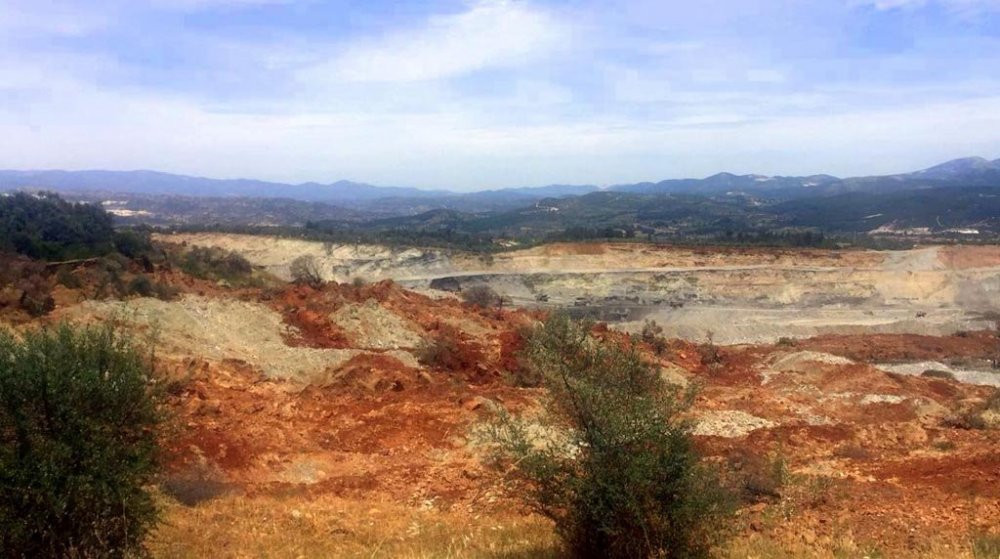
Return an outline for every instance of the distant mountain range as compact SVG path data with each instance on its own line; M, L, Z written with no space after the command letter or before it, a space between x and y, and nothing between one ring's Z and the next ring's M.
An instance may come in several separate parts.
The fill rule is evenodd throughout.
M876 192L850 192L828 196L764 202L750 196L710 195L679 193L645 193L602 191L579 196L544 199L530 206L503 212L473 214L450 210L434 210L415 215L372 220L359 224L342 223L341 228L383 231L443 232L499 238L544 238L554 236L601 237L608 231L632 231L655 234L660 237L695 238L747 232L811 230L840 235L880 231L916 234L944 233L969 239L988 239L1000 233L1000 186L971 186L966 188L937 187L906 191ZM338 227L330 221L325 227Z
M992 161L979 157L969 157L954 160L919 171L893 175L841 178L823 174L799 177L750 175L736 175L729 173L721 173L702 179L684 179L666 180L656 183L641 183L611 187L610 190L641 193L680 193L710 195L727 193L736 194L762 195L774 198L790 199L817 196L826 196L851 192L883 193L926 188L976 186L1000 186L1000 159Z
M408 187L380 186L348 181L339 181L327 184L314 183L290 184L244 179L214 179L148 171L69 171L53 170L31 171L0 171L0 190L41 189L72 193L167 195L220 198L226 197L279 198L331 204L377 216L411 215L435 209L447 209L468 212L493 212L517 209L544 199L580 196L599 191L647 194L744 195L777 201L860 192L875 194L933 188L952 188L982 186L1000 186L1000 159L990 161L979 156L949 161L920 171L894 175L840 178L828 175L790 176L738 175L728 173L720 173L701 179L680 179L617 185L605 188L591 185L554 185L460 193L444 190L426 190Z

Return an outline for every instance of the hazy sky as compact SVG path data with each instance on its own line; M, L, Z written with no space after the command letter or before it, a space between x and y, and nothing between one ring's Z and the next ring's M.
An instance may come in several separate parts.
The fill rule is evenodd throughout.
M1000 0L844 0L552 1L90 0L86 1L0 0L0 168L151 169L216 177L247 177L286 181L351 179L379 184L466 189L558 183L606 184L705 175L724 170L738 173L858 175L907 171L968 154L1000 158Z

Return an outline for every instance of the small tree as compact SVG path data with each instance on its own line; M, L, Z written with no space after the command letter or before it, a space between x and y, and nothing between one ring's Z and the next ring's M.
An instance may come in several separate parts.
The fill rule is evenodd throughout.
M161 420L157 392L150 389L151 361L130 340L110 327L75 330L64 324L52 330L29 332L20 340L0 331L0 547L5 557L121 557L141 553L143 538L155 523L158 512L146 488L157 470L157 428Z
M314 287L321 287L324 282L318 262L314 256L310 255L302 255L293 260L290 265L290 272L293 279L296 283L305 284Z
M536 372L549 392L549 415L538 429L509 416L501 416L490 431L498 449L498 465L509 469L510 480L535 511L553 520L557 531L575 557L705 557L722 536L731 501L716 472L700 459L693 446L689 423L679 418L690 402L690 392L686 397L663 382L656 370L644 362L635 347L599 343L589 336L589 327L556 315L534 330L524 350L525 365Z
M466 343L459 332L453 328L447 327L441 329L432 339L424 341L418 349L417 359L422 365L439 369L454 371L460 371L474 368L476 364L482 360L482 356L477 348Z
M640 334L642 340L653 348L657 355L661 355L665 351L667 346L666 341L663 336L663 329L654 319L645 320Z

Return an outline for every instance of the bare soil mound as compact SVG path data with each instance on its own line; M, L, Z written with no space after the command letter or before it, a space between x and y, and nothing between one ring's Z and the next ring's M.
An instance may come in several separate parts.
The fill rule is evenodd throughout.
M299 332L284 322L280 314L259 303L236 300L187 295L171 303L151 298L140 298L129 301L87 301L64 310L59 316L73 320L92 321L119 320L149 334L161 352L173 355L195 355L218 361L229 360L245 361L272 378L294 379L306 382L329 369L335 369L360 353L361 349L324 349L289 346L285 338L298 336ZM396 356L405 362L415 363L411 354L401 353Z
M354 339L356 347L367 347L375 349L386 349L415 348L423 342L422 331L417 325L384 308L372 298L361 304L351 303L345 305L330 315L332 321Z

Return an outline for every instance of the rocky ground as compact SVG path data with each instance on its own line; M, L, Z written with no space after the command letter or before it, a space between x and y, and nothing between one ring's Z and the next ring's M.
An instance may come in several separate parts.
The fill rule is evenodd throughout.
M627 331L637 332L646 318L659 321L669 336L704 340L710 335L720 343L772 343L783 337L802 338L832 333L916 333L940 335L992 326L992 316L1000 312L1000 246L927 247L904 251L886 251L743 248L690 248L629 243L560 243L501 253L489 257L437 249L395 249L362 245L335 245L296 240L222 234L187 234L162 237L177 242L236 250L272 273L288 277L288 263L298 255L313 255L329 280L346 281L358 277L371 281L390 279L409 289L437 296L475 284L488 284L518 306L547 309L569 309L573 314L608 321Z
M512 387L507 375L517 363L521 329L540 319L545 310L479 309L452 297L413 291L395 282L234 289L170 274L160 276L183 292L176 300L91 301L65 293L56 311L42 321L119 321L156 339L158 365L168 379L173 422L167 440L168 473L161 486L168 519L154 541L154 554L165 557L465 556L543 557L558 550L550 526L500 490L499 475L486 466L476 430L500 408L519 414L537 410L545 395L538 389ZM984 328L941 335L902 333L826 334L771 343L716 345L697 339L641 340L640 336L598 325L594 335L619 341L631 336L671 382L700 386L692 413L698 445L708 457L749 475L780 462L789 475L755 484L739 515L732 546L719 552L727 557L972 557L972 540L1000 527L1000 414L988 404L997 393L992 361L1000 351L998 331ZM992 273L1000 263L996 250L979 246L973 251L946 249L910 254L737 251L721 254L688 254L702 263L734 262L749 266L766 258L781 266L865 267L894 263L951 274ZM587 254L604 248L532 248L525 256L569 267L576 256L595 257L590 266L632 261L630 255ZM425 345L445 337L453 342L449 358L428 362ZM948 302L961 299L962 289L946 286L925 292ZM665 256L651 249L638 264L654 266ZM922 295L917 284L904 292Z

